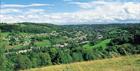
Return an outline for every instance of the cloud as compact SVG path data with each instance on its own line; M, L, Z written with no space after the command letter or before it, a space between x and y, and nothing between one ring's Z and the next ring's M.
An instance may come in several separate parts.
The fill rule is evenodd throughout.
M1 9L0 14L4 14L11 13L17 13L22 12L18 9L11 8L9 9Z
M85 2L87 3L83 2L69 2L69 4L73 4L77 5L81 8L93 8L98 6L102 6L108 4L113 4L111 2L99 1L94 1L90 2ZM114 2L113 1L113 3L114 3Z
M46 13L47 11L48 10L40 9L33 9L35 8L31 9L33 8L25 9L21 9L17 8L19 9L15 8L7 8L5 9L1 9L0 14L23 14L21 15L25 14L23 15L28 14L35 14Z
M58 24L86 24L109 23L127 22L140 22L140 3L134 2L123 2L125 3L119 2L113 2L97 1L93 1L91 2L82 2L71 3L72 5L74 4L80 7L80 9L79 11L71 12L63 12L58 13L54 12L53 13L49 13L44 9L29 9L25 11L20 14L15 15L7 14L1 14L0 16L1 22L33 22L44 22ZM17 11L12 11L15 12Z
M20 4L2 4L1 7L4 8L21 8L30 7L34 7L47 6L54 6L50 4L45 4L35 3L33 4L26 5Z
M85 9L89 9L92 8L92 9L96 7L100 7L108 5L120 5L124 3L120 2L116 2L110 1L99 0L99 1L85 2L69 2L69 4L74 4L80 7L81 8Z
M26 14L42 14L47 13L47 10L41 9L29 9L25 12L23 13Z
M69 2L74 0L64 0L62 1Z

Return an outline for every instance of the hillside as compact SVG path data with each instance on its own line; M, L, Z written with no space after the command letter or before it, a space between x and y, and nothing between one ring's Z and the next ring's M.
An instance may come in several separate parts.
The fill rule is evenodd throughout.
M23 23L7 24L1 23L0 26L0 64L4 67L0 67L0 71L15 71L41 67L48 66L59 65L72 63L88 61L105 59L110 58L121 56L132 55L140 54L140 41L139 43L140 37L140 25L138 24L110 24L106 25L101 24L87 25L54 25L50 24L34 23ZM92 61L91 64L85 62L89 67L86 66L85 67L83 63L80 67L87 69L88 68L92 70ZM129 64L129 62L131 58L127 60ZM100 68L104 68L105 65L104 65ZM97 66L99 65L95 63Z
M130 56L125 56L113 58L100 60L91 61L81 62L74 63L68 64L57 65L45 67L39 68L35 68L27 70L22 70L25 71L88 71L86 70L91 71L139 71L140 69L140 55L132 55Z

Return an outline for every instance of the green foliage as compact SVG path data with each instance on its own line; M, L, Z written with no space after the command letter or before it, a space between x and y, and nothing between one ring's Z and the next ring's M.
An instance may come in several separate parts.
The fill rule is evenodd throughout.
M84 51L84 56L83 54L84 60L93 60L94 58L93 51L91 50L88 50Z
M60 51L58 54L59 58L59 62L62 63L68 63L72 62L72 58L70 54L68 52Z
M4 51L2 47L0 47L0 62L1 66L0 64L0 70L5 70L6 68L6 64L5 59L6 59L4 55Z
M29 58L25 55L18 54L17 56L16 63L17 64L15 64L17 69L26 69L31 67L32 65L32 64Z
M4 53L5 51L5 46L2 42L3 40L2 41L1 31L0 33L0 71L13 71L13 65L6 57Z
M78 52L74 52L73 54L72 52L72 57L74 62L78 62L83 61L83 57L82 53Z
M38 63L40 66L43 65L51 65L52 64L50 56L48 53L39 53L38 56L39 60L38 58Z
M58 49L56 48L50 48L49 52L51 59L52 63L55 64L59 63L58 59L57 61L58 57L57 59L58 55L57 56L58 52Z
M12 32L13 31L18 32L31 33L47 33L53 31L51 30L56 30L57 28L58 27L50 24L45 25L42 23L43 24L29 23L18 23L16 24L9 25L5 24L0 24L0 28L2 32ZM51 28L50 29L50 27L51 27ZM46 30L47 30L47 31L46 32Z

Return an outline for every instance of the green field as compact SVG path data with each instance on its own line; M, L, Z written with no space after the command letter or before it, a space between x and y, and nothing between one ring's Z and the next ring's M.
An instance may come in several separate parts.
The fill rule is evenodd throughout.
M107 45L111 40L112 39L108 39L104 40L97 44L93 46L93 48L100 47L105 48Z
M90 48L96 48L101 47L102 48L106 48L108 43L112 40L111 39L107 39L102 41L101 41L94 45L93 46L89 44L89 43L84 45L83 48L89 49Z
M140 55L133 55L129 56L124 56L107 59L99 60L92 61L80 62L68 64L57 65L45 67L39 68L37 68L26 70L23 71L139 71L140 69Z
M38 47L42 47L49 46L47 47L51 46L51 44L49 40L45 40L41 41L35 42L35 45Z

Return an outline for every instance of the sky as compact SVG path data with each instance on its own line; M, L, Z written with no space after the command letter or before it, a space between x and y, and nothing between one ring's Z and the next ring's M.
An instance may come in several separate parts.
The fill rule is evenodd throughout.
M13 23L22 22L26 22L45 23L50 23L59 25L66 24L99 24L118 23L140 23L140 0L0 0L0 22Z

